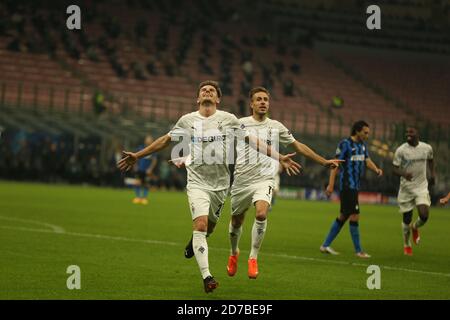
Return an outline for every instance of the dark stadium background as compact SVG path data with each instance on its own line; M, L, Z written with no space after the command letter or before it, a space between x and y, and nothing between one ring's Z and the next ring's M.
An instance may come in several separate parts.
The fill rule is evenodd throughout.
M283 122L299 139L331 158L339 140L347 136L352 122L363 118L371 125L370 153L387 173L381 182L369 173L362 189L395 196L398 181L391 173L390 165L394 149L404 141L405 126L410 123L420 125L422 139L434 146L438 177L432 196L444 193L449 184L449 138L450 74L449 1L422 1L418 0L376 1L381 9L381 30L368 30L366 8L372 1L198 1L158 1L130 0L126 1L2 1L0 5L0 123L2 132L0 166L0 179L101 185L121 187L124 181L115 167L116 153L123 149L135 149L148 133L156 137L167 132L179 116L195 109L196 87L201 80L210 79L219 81L224 94L221 107L240 116L249 115L247 92L252 86L263 85L272 92L271 116ZM282 185L321 189L327 180L327 173L304 159L305 173L301 178L282 177ZM184 182L183 173L164 166L159 185L182 189ZM81 30L68 30L66 9L69 4L78 4L81 10ZM169 158L167 151L159 159Z

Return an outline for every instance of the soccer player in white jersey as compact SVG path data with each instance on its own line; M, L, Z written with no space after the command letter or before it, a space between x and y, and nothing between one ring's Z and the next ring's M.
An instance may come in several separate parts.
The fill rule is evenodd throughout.
M239 254L239 241L242 231L242 226L246 212L253 204L255 207L255 218L252 230L251 241L251 250L248 262L248 275L250 279L256 279L258 275L257 257L267 228L267 218L275 185L275 177L278 171L278 163L265 155L258 154L246 145L237 143L237 159L234 172L234 179L231 191L231 220L229 226L229 234L231 246L231 253L228 260L227 271L229 276L234 276L237 271L237 262ZM267 141L267 145L278 146L278 142L285 146L289 146L298 152L325 166L335 167L339 165L340 160L327 160L317 154L307 146L297 141L286 127L281 123L268 117L270 101L270 95L267 89L260 87L255 87L249 92L250 106L252 110L252 116L239 119L241 127Z
M403 217L403 221L402 225L404 240L404 254L412 256L412 249L410 241L410 235L412 230L413 241L416 245L419 244L420 238L418 228L422 227L427 221L429 216L429 208L431 203L428 189L427 170L427 164L430 172L430 185L434 184L435 174L433 159L433 150L431 146L419 140L418 130L414 127L408 127L406 131L406 136L407 142L398 147L395 153L393 162L394 168L394 173L400 177L400 187L398 195L398 204ZM417 207L419 216L415 223L411 224L414 207Z
M188 175L187 192L193 223L193 233L192 240L194 253L202 275L205 292L210 293L218 286L218 282L214 279L209 270L208 249L206 238L207 232L211 233L219 217L229 189L230 179L228 164L225 160L228 140L237 136L243 138L255 148L279 160L283 167L287 170L288 174L299 174L300 165L290 158L295 154L281 155L262 141L248 134L241 128L238 119L232 114L217 109L221 97L221 93L218 83L213 81L204 81L199 85L197 103L200 110L182 116L169 133L157 139L150 145L136 153L124 152L124 158L118 162L118 168L122 170L129 170L137 160L158 151L168 146L172 140L178 140L183 137L183 142L189 146L190 160L186 165ZM206 150L212 150L216 158L207 157ZM228 136L230 130L234 131L232 138Z

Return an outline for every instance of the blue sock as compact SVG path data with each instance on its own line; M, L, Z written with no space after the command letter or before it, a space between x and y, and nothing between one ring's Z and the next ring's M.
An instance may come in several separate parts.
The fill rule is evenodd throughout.
M352 239L355 249L356 253L361 252L362 252L361 245L360 245L359 226L358 222L354 222L350 221L349 226Z
M337 219L333 222L333 223L328 235L324 243L323 244L324 247L326 247L330 246L332 242L336 237L340 231L343 225L343 222L342 222Z
M145 187L143 187L143 198L147 198L149 192L149 188Z
M135 194L137 198L140 198L141 191L141 187L140 186L136 186L134 187L135 191Z

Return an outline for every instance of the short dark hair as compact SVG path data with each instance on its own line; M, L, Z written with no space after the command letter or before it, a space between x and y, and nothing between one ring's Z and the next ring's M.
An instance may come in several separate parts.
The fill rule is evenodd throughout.
M256 87L252 88L249 92L249 97L251 101L252 99L254 94L259 93L257 92L262 92L266 93L270 98L270 95L269 91L265 88L261 86Z
M218 97L221 98L222 94L221 90L219 86L219 83L215 81L211 80L208 80L201 82L198 87L198 89L197 96L198 96L202 87L209 85L213 86L216 89Z
M352 127L351 134L351 135L355 135L356 133L361 131L364 127L369 127L369 124L363 120L358 120L360 121L355 122Z
M415 129L419 134L419 129L418 125L410 124L406 126L406 129L409 128Z

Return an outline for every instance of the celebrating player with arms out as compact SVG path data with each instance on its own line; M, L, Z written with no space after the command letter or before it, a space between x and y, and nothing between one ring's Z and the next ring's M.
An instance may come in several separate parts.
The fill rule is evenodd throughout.
M393 161L394 169L394 173L400 177L400 187L398 195L398 204L403 217L403 221L402 226L404 238L404 254L412 256L412 249L410 241L410 236L411 230L413 235L413 242L419 245L420 238L418 229L427 222L429 215L429 208L431 204L428 188L427 173L427 163L430 171L430 185L434 184L435 176L433 157L433 150L431 146L423 142L419 141L418 130L414 127L408 127L406 133L407 142L403 144L396 150ZM411 225L414 206L417 206L419 216L416 222Z
M340 200L341 202L340 215L334 222L324 242L320 248L321 253L339 254L329 246L337 236L345 222L349 219L350 231L356 254L359 258L369 258L370 256L362 250L360 243L359 228L359 207L358 194L360 186L360 180L366 166L380 177L384 172L377 167L369 157L367 145L365 143L369 136L370 131L369 126L366 122L361 120L354 123L351 133L351 137L342 140L339 144L336 153L337 158L345 161L341 168L337 168L331 171L329 182L326 192L328 196L333 192L335 180L338 170L340 171Z
M211 233L220 215L230 184L230 177L228 165L224 157L229 139L238 136L247 141L251 146L272 157L278 159L287 172L297 174L301 166L290 158L295 154L281 155L263 142L255 137L247 134L245 130L241 129L238 119L232 114L216 109L220 102L221 92L217 82L211 81L206 81L199 84L197 103L199 107L198 111L187 114L181 117L170 132L154 141L151 145L136 153L124 152L124 158L117 163L120 170L127 170L132 167L137 160L148 155L161 150L169 145L172 140L178 140L183 137L183 142L189 144L190 160L186 165L188 175L187 192L193 223L193 232L192 239L193 253L199 266L203 281L205 292L211 292L218 286L218 282L214 279L209 270L208 249L206 238L207 234ZM222 161L215 161L203 156L203 151L213 149L216 157L222 157ZM234 132L232 137L226 135L230 130Z
M258 275L257 257L267 228L267 217L275 185L275 177L278 171L278 163L267 156L259 154L245 144L237 143L237 159L234 174L234 179L231 191L231 205L232 215L229 227L229 232L231 247L231 254L228 261L227 270L229 276L234 276L237 271L237 264L239 253L238 246L246 211L253 205L255 206L255 218L252 229L251 242L251 249L248 262L248 277L255 280ZM278 141L285 146L290 146L296 151L324 166L331 166L335 167L339 165L339 160L327 160L317 154L307 146L297 141L284 125L279 122L268 117L270 101L270 94L264 87L255 87L249 93L250 104L252 111L252 116L239 119L240 124L251 133L257 134L262 139L267 140L267 144L278 146Z

